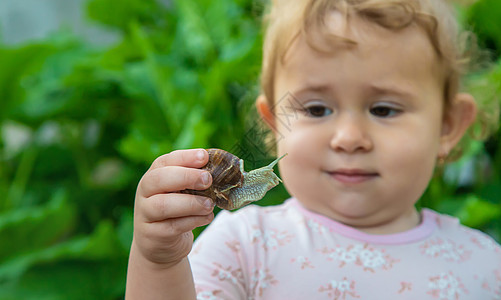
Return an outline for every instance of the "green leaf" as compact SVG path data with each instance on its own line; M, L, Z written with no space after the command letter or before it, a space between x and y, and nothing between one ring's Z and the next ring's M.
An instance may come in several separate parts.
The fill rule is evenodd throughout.
M43 68L37 73L27 78L22 81L22 87L26 90L26 94L23 100L19 102L18 109L20 114L25 118L32 120L41 120L53 117L58 114L71 109L75 105L72 92L72 88L66 86L65 79L68 76L75 70L75 66L81 62L82 58L90 55L92 51L77 43L76 44L70 43L69 45L65 45L58 53L45 58Z
M190 112L188 118L184 123L183 130L176 140L174 144L174 149L184 149L196 147L207 147L209 137L213 134L214 128L211 123L207 122L203 119L204 115L203 113L204 111L203 107L198 106L196 107L190 108Z
M77 260L94 261L104 259L126 257L127 251L122 246L112 226L109 222L102 222L91 236L79 238L77 238L48 247L21 254L11 258L0 265L0 281L16 279L31 267L36 265L53 263L64 260Z
M17 280L13 280L0 283L0 299L5 300L69 300L87 300L91 299L100 300L114 300L123 299L123 295L126 275L126 260L122 258L121 260L115 259L93 261L71 260L39 265L33 267Z
M140 131L132 127L130 132L125 138L120 141L119 145L119 149L121 153L131 161L144 163L148 165L151 164L154 159L160 155L173 150L171 142L166 138L162 140L155 140L151 139L146 136Z
M463 224L470 227L479 228L488 223L492 221L501 217L501 208L500 206L483 200L474 195L469 195L460 210L456 214Z
M480 0L471 6L469 13L469 23L472 24L476 33L484 44L484 46L496 47L498 55L501 54L501 22L498 21L501 20L501 1L497 0Z
M204 18L201 5L199 1L189 0L179 0L175 1L178 13L179 13L179 21L176 34L175 48L183 49L189 56L194 58L197 63L202 63L213 57L216 53L215 45L210 34L209 25Z
M16 49L0 49L0 66L2 66L0 74L0 95L2 95L2 101L0 101L0 119L3 119L10 110L11 106L24 96L25 91L21 85L21 83L25 77L39 70L44 63L47 56L53 53L56 48L49 44L34 44Z
M92 0L87 2L87 15L92 19L102 24L119 29L126 32L131 21L138 21L145 24L155 24L165 9L156 0L123 0L118 3L114 0Z
M134 213L132 208L124 208L121 212L121 216L119 222L117 230L117 234L120 241L124 249L129 249L131 245L133 237L133 219Z
M19 254L37 250L52 245L74 228L76 221L76 214L75 207L67 202L67 194L61 190L56 192L52 200L43 206L22 208L5 212L0 215L0 241L9 242L9 247L0 247L0 260L4 261L8 258Z
M122 294L125 281L125 276L127 252L122 246L110 222L102 222L91 236L79 238L50 247L18 256L0 265L0 299L114 299Z
M169 68L161 68L159 64L151 42L143 30L135 23L131 23L131 29L132 35L138 47L142 50L144 58L145 59L142 71L145 72L143 79L143 86L149 86L150 89L150 95L149 99L154 101L163 115L164 121L170 129L176 132L178 131L180 116L173 111L172 109L175 99L173 99L173 87L165 76L173 74ZM144 82L145 78L150 83L148 85Z

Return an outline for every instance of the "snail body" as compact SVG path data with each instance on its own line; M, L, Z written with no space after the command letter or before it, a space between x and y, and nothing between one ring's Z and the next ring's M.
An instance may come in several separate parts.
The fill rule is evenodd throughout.
M258 201L263 198L267 191L279 184L280 178L273 172L273 168L282 157L278 158L267 166L247 172L244 169L244 161L236 156L226 151L219 149L208 149L209 157L209 161L203 169L208 170L212 176L212 186L205 190L197 190L187 189L180 192L205 196L211 198L218 207L229 210L237 209L252 202Z

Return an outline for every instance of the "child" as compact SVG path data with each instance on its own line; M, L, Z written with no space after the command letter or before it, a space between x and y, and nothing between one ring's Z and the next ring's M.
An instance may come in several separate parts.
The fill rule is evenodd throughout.
M302 299L501 299L501 248L489 236L459 224L457 219L425 209L419 212L413 207L425 190L432 176L437 160L445 159L475 119L476 105L472 96L458 91L463 59L458 51L454 18L440 0L306 0L296 1L274 0L269 15L265 44L262 80L263 93L255 102L261 117L274 130L278 155L289 153L279 164L281 177L292 198L276 207L248 206L234 213L222 212L197 241L188 260L193 240L192 229L212 222L212 201L201 197L171 192L187 188L204 189L210 185L211 177L200 169L208 161L208 154L203 150L174 151L157 159L139 183L136 198L134 240L131 249L126 298L132 299ZM283 120L274 111L284 112L294 117Z

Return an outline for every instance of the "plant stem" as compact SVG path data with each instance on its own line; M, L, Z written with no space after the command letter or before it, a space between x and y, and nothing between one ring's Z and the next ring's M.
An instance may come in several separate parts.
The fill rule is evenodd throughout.
M32 172L38 153L38 149L34 147L26 149L22 154L20 162L12 182L9 189L6 197L2 203L0 203L0 211L4 211L12 208L16 208L22 206L22 199L24 195L26 188L28 182Z

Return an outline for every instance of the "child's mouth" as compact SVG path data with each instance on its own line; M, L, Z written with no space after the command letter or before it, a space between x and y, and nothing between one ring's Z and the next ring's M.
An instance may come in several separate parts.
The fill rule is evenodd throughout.
M373 179L378 176L378 173L364 170L360 169L338 169L330 173L331 177L340 182L346 184L355 184L364 182Z

